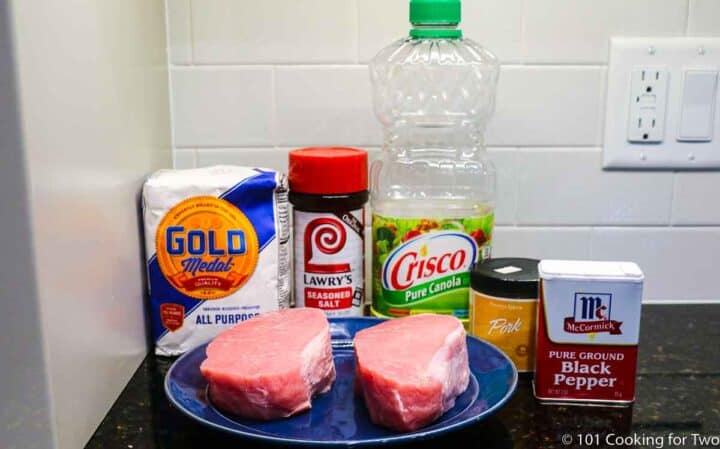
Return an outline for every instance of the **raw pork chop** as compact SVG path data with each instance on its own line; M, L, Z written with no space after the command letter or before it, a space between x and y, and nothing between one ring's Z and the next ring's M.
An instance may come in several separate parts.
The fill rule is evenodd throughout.
M431 423L454 405L456 397L466 390L469 380L469 370L465 331L460 321L454 317L443 315L421 314L387 321L357 333L354 342L356 358L356 384L362 393L374 423L399 431L412 431Z
M322 310L310 308L280 310L264 314L239 324L218 335L207 347L205 359L200 368L202 374L209 382L211 399L218 408L247 418L268 419L286 417L310 408L312 396L329 390L335 378L335 373L328 322Z

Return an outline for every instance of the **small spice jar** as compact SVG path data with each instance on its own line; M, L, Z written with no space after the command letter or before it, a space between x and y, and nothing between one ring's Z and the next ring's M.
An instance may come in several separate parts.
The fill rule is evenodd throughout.
M520 373L534 370L535 354L536 315L539 282L538 271L538 260L523 258L499 258L488 260L477 265L471 273L470 312L470 334L490 342L500 348L513 361Z
M321 309L329 316L362 316L364 303L364 251L365 205L369 199L367 152L359 149L339 147L315 147L291 151L289 155L289 199L294 208L294 295L296 307L312 307Z

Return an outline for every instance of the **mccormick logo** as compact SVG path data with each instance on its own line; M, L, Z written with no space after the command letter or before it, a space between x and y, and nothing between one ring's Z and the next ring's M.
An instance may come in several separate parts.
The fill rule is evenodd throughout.
M427 299L431 296L459 288L467 288L469 281L468 271L477 258L477 245L472 238L465 234L456 232L433 232L412 239L392 251L383 265L382 274L382 285L387 302L398 305Z
M612 294L606 293L575 293L574 300L573 316L564 318L564 330L569 333L593 333L608 332L613 335L620 335L622 322L616 321L611 319L612 302Z
M200 196L190 198L179 203L167 212L158 226L156 237L156 253L159 266L164 276L173 287L185 295L201 300L218 299L229 295L241 288L249 278L257 264L259 249L257 234L248 218L237 208L225 200L210 196Z

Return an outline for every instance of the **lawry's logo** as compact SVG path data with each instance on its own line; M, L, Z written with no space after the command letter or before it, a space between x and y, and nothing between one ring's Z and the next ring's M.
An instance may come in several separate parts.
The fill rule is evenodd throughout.
M564 331L571 333L592 333L607 332L613 335L618 335L622 334L621 328L622 322L611 320L612 302L612 294L606 293L587 293L579 292L574 294L573 309L573 316L564 318Z
M351 268L349 263L334 263L331 256L335 255L342 251L345 246L347 239L347 235L343 223L338 220L326 217L315 219L308 223L304 233L304 258L305 270L310 273L320 273L325 274L350 272Z
M385 289L396 291L408 289L418 284L427 282L457 273L466 273L475 261L477 256L477 245L472 238L465 234L457 232L433 232L412 239L392 251L383 265L382 274L382 284Z

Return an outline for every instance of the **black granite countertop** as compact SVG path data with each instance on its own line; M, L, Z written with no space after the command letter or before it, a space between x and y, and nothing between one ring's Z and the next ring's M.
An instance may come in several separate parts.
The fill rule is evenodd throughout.
M607 447L720 447L718 438L703 445L700 438L720 437L720 305L644 305L643 310L636 401L632 407L592 407L541 405L533 398L530 376L522 375L516 394L497 414L484 421L452 434L415 444L415 447L438 448L502 448ZM87 445L87 449L134 449L233 448L264 447L256 442L209 429L187 418L171 406L165 396L163 388L164 375L174 360L149 355L139 368ZM608 434L631 436L635 441L606 440ZM564 446L561 441L564 434L572 435L574 442ZM579 444L580 438L590 438L583 444Z

